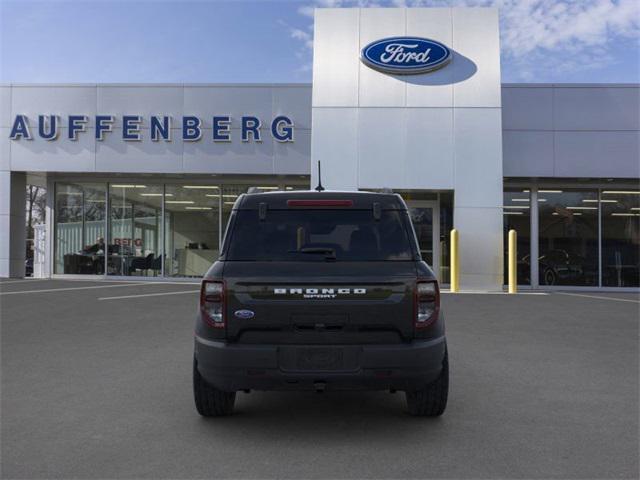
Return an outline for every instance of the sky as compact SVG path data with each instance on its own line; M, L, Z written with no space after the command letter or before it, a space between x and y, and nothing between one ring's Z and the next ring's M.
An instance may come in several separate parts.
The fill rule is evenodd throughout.
M0 83L311 83L313 47L313 8L335 7L497 6L500 10L502 82L546 83L551 82L640 83L640 0L282 0L278 1L158 0L61 1L0 0Z

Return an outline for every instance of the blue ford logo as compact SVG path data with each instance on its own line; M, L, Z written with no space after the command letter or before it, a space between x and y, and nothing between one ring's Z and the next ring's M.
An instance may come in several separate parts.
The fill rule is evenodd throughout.
M238 310L234 312L234 314L237 318L244 319L250 319L254 317L254 312L250 310Z
M436 41L418 37L392 37L375 41L362 48L361 57L362 62L374 69L387 73L408 75L428 72L444 66L451 60L451 52L446 46Z

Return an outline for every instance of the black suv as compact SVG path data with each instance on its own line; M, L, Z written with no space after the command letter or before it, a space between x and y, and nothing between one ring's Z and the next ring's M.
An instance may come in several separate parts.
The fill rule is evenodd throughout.
M236 391L263 390L343 390L348 389L405 391L409 414L436 417L445 411L448 392L448 357L438 283L431 269L421 258L406 204L399 195L383 193L306 191L245 194L237 199L228 224L219 260L213 264L203 279L196 325L193 376L195 401L198 412L204 416L226 415L232 413Z

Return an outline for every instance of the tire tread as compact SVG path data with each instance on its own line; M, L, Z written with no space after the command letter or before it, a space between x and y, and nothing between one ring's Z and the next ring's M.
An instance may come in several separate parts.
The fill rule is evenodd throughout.
M448 358L447 350L445 350L441 373L436 380L421 390L406 392L407 409L408 413L414 416L426 416L433 417L442 415L446 408L448 396L449 377Z
M236 392L225 392L217 389L205 381L199 372L194 358L193 371L193 379L194 397L197 411L201 415L206 417L225 416L233 414Z

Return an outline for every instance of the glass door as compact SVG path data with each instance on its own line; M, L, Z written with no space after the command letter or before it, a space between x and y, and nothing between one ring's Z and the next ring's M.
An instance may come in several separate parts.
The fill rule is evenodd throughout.
M440 280L440 237L439 206L437 201L416 200L407 202L410 214L416 233L422 258L430 265L436 275Z

